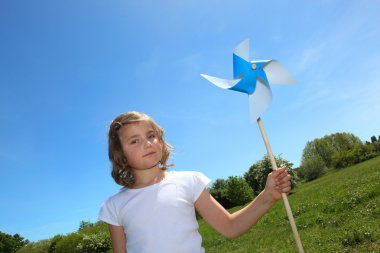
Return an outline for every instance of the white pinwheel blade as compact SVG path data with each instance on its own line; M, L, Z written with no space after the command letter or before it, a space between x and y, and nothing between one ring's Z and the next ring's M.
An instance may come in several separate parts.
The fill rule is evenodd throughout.
M228 89L237 84L240 80L241 79L228 80L211 76L203 74L200 75L215 85L219 87L224 89Z
M249 103L251 119L256 121L266 110L270 104L272 99L272 93L270 88L266 85L259 79L258 79L256 84L256 88L254 92L250 95L249 96Z
M243 41L237 46L233 49L233 54L237 55L238 56L247 61L249 61L249 57L250 41L249 39L246 39Z
M270 62L266 64L263 68L266 74L269 83L272 84L294 84L297 82L296 81L290 74L279 62L275 60L271 60Z

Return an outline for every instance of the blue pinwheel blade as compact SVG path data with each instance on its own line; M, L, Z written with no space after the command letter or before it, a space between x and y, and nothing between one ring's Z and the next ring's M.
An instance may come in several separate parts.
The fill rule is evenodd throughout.
M257 76L257 72L250 70L248 70L244 76L243 76L238 83L230 88L229 89L241 92L248 94L248 95L253 93L255 91L256 85Z
M246 39L237 46L233 51L233 79L240 78L249 71L251 65L249 62L249 39Z
M246 61L242 58L234 54L233 55L233 77L234 79L238 78L242 78L249 70L250 72L251 65L250 63Z

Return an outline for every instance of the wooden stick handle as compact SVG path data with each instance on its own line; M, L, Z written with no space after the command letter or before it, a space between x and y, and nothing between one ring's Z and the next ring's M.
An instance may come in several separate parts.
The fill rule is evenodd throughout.
M297 229L293 215L288 201L287 195L284 193L282 193L282 197L287 214L293 233L297 246L299 253L304 253L304 252L301 240L299 235ZM257 122L259 126L261 134L263 138L267 151L269 157L272 165L272 169L274 170L278 170L278 168L274 157L264 128L261 118L258 118Z

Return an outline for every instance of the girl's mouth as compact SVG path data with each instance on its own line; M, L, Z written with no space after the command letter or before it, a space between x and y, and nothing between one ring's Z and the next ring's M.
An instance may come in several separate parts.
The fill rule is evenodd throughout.
M142 156L145 157L149 156L153 154L155 154L155 152L151 152Z

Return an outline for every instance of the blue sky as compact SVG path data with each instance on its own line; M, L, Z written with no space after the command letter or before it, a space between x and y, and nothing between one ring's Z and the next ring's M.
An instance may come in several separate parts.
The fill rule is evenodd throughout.
M232 80L232 49L245 38L251 39L251 59L278 59L298 81L297 86L272 86L273 102L262 118L274 153L298 165L306 142L336 132L351 132L364 141L380 134L380 25L380 2L376 0L256 1L249 0L221 1L168 1L104 1L94 0L72 1L15 1L5 0L0 3L0 231L11 234L18 233L30 240L34 241L75 231L82 220L96 221L99 207L104 200L119 189L110 176L110 166L107 155L107 126L118 113L132 110L143 111L151 116L166 129L166 140L176 147L172 157L176 170L195 170L203 172L213 180L234 175L242 175L254 163L262 158L266 152L257 124L249 119L248 100L246 94L219 89L199 76L202 72Z

